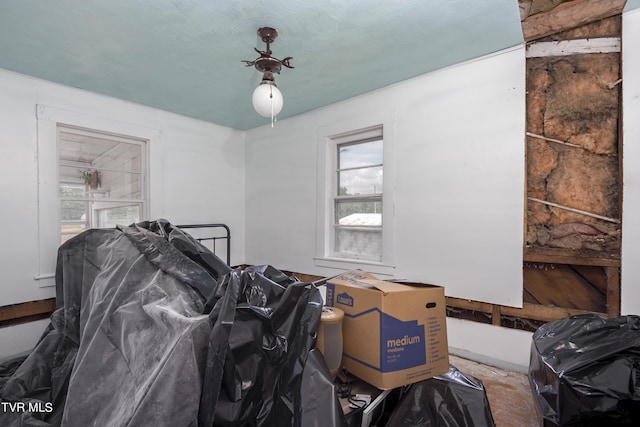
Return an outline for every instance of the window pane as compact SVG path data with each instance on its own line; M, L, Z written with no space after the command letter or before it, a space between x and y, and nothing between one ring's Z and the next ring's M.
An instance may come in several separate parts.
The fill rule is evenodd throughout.
M67 197L82 197L99 198L122 199L142 199L142 174L138 173L126 172L118 170L104 170L73 168L65 168L73 171L60 179L65 180L77 179L78 183L60 183L60 196L64 198ZM91 172L91 174L87 174L86 181L82 174L87 172Z
M335 224L346 226L382 226L382 200L378 200L360 201L335 201L335 211L336 215L335 220Z
M338 172L339 195L358 195L381 194L383 187L383 169L381 165L377 167L372 167Z
M343 169L370 165L381 164L383 163L383 140L376 140L376 141L354 144L343 144L338 147L338 169Z
M142 171L143 145L135 142L127 142L128 138L111 136L93 132L68 129L61 127L58 134L58 151L59 159L64 165L79 167L83 169L109 169L127 171ZM60 170L61 177L65 175L65 170Z
M381 261L382 243L381 228L348 228L340 227L336 228L335 239L335 250L338 255L377 261Z
M128 225L140 221L143 216L146 195L145 186L145 142L134 138L106 134L92 131L58 126L58 166L59 198L61 209L61 233L63 240L74 234L78 230L72 229L67 230L73 223L84 228L112 228L118 225Z
M142 149L141 145L124 143L120 143L108 152L102 155L96 163L96 167L119 170L123 171L140 172L142 171Z
M100 181L100 188L107 191L109 199L142 199L142 178L141 174L124 172L102 171Z
M88 203L81 201L61 201L61 205L60 216L62 222L68 221L81 222L87 221L87 211Z
M140 221L141 213L141 204L135 204L127 206L108 207L102 208L97 210L98 218L98 228L112 228L118 225L124 225L126 226ZM105 205L105 203L100 203L100 205Z
M86 197L86 187L85 185L70 183L60 183L59 190L59 196L64 198L65 197Z
M61 244L73 237L79 234L87 229L86 223L63 223L61 226Z
M382 126L336 136L334 140L337 144L337 155L335 159L335 183L331 193L334 201L330 251L332 256L364 260L381 261L382 257L382 209L383 187L383 151Z

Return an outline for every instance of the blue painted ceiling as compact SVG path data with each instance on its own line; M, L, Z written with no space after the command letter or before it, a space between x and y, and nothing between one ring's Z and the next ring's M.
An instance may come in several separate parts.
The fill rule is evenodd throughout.
M252 67L246 68L241 60L254 60L258 55L252 48L265 49L255 31L262 26L276 27L280 35L271 47L275 58L291 56L294 69L284 68L275 79L286 100L280 120L441 68L523 43L517 0L235 0L1 0L0 5L0 64L1 68L242 130L267 124L269 120L256 114L251 105L251 95L262 75Z

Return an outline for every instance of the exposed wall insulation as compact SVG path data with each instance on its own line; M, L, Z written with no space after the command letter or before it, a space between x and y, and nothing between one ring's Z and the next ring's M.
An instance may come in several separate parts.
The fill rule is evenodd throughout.
M576 251L620 252L620 195L618 141L620 82L620 52L534 57L527 58L527 216L526 243L530 246L558 248ZM620 36L620 15L549 37L540 41L590 39Z
M527 73L526 212L524 268L524 305L536 312L552 308L559 319L564 309L573 313L595 312L613 317L620 313L621 179L620 101L622 88L621 59L621 15L625 0L519 0L524 37L527 42Z

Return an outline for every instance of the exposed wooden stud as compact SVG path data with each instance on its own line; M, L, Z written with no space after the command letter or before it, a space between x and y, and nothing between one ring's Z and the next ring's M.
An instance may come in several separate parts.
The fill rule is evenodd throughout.
M501 306L499 305L493 305L492 310L492 314L491 318L492 320L492 324L496 326L500 326L501 324Z
M572 265L554 264L538 264L526 263L523 272L523 279L524 287L533 298L523 298L523 302L533 303L545 306L568 308L600 313L606 313L606 279L603 267L589 267L601 271L602 290L576 271Z
M505 316L516 317L525 319L536 320L547 322L564 318L575 315L590 314L604 315L604 313L600 313L589 311L576 309L572 309L528 303L524 303L522 308L511 307L507 306L499 306L500 314ZM448 306L491 314L494 313L494 304L480 302L451 297L446 297L446 301Z
M528 303L524 303L522 309L510 307L502 307L502 314L506 316L519 317L547 322L557 320L576 315L593 314L601 315L604 313L600 313L583 310L574 309L570 309L559 307L546 306Z
M606 293L607 314L608 318L620 316L620 287L619 268L615 267L606 267L605 269L607 280L607 295Z
M531 201L547 205L553 207L565 210L587 216L618 224L621 222L619 219L612 218L573 208L535 198L531 197L526 198Z
M547 11L555 7L559 4L565 0L518 0L519 7L520 11L521 20L523 20L528 17L528 16Z
M580 265L591 266L614 267L620 267L620 254L604 253L592 251L588 253L584 251L574 254L570 254L566 249L531 247L525 247L523 253L523 260L526 262L531 262L555 264Z
M55 310L56 306L55 298L49 299L22 303L1 307L0 308L0 322L24 318L36 315L49 314Z
M603 38L581 39L544 42L536 42L528 44L525 55L527 58L559 56L565 56L579 54L610 53L617 53L621 51L621 47L620 38L617 37Z
M320 280L324 278L324 276L320 276L301 273L299 273L285 272L285 274L293 275L294 276L299 280L302 282L311 283Z
M627 0L573 0L575 1L565 2L546 12L539 13L531 16L522 21L522 28L525 41L530 41L585 25L602 19L621 14Z
M446 301L448 306L460 308L475 311L480 311L486 313L492 313L494 304L477 301L458 298L452 297L446 297Z

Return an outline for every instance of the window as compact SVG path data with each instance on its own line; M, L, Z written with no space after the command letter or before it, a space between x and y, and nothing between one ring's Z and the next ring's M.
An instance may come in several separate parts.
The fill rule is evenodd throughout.
M365 118L350 120L318 128L317 224L315 265L319 267L346 270L360 268L379 275L394 275L393 255L394 249L393 146L395 123L388 111ZM328 271L323 274L333 274Z
M383 192L383 148L382 129L378 127L374 129L359 132L355 134L331 138L336 146L336 173L333 200L333 234L332 256L377 261L382 261L382 214Z
M74 111L38 104L36 109L37 125L38 193L38 246L37 271L34 278L41 288L54 286L57 250L61 242L89 227L109 227L119 224L130 224L139 218L162 217L162 179L153 180L153 176L162 176L162 161L158 147L162 142L162 134L160 130L124 121L95 116ZM92 179L92 171L98 171Z
M58 126L58 193L60 220L60 244L88 228L109 228L119 225L127 225L139 221L144 217L145 205L145 156L144 141L125 137L65 126Z

